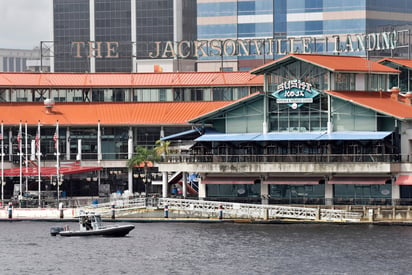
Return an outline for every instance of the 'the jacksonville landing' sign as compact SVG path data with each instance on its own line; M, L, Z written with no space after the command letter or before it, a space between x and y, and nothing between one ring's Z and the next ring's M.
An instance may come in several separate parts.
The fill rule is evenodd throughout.
M404 33L409 31L394 31L388 32L384 32L364 34L351 34L341 35L274 38L239 39L213 40L201 40L189 41L185 40L177 42L169 41L157 41L148 46L154 49L147 54L151 58L193 58L219 56L240 56L285 55L291 53L331 53L336 54L348 52L360 52L380 50L393 50L402 46L406 43L402 38ZM92 57L97 58L119 58L120 42L116 41L102 42L104 41L72 41L71 45L74 58ZM130 53L130 56L136 56L136 53Z
M398 31L385 32L364 34L356 34L321 36L302 37L296 38L292 37L286 38L238 39L182 41L176 43L172 41L161 42L159 41L155 42L155 51L149 52L149 57L154 58L186 58L216 56L248 56L271 55L275 54L280 55L291 53L331 52L335 54L345 52L371 51L378 50L392 50L397 48L398 36Z
M277 90L272 94L276 99L276 103L284 103L288 104L291 108L295 109L301 106L305 103L313 103L313 99L320 93L313 88L312 89L312 84L299 80L290 80L282 83L277 86Z

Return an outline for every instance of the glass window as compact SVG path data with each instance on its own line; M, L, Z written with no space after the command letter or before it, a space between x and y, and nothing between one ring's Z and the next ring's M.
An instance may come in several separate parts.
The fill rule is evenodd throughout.
M15 65L14 67L15 63L14 65L15 58L12 57L8 58L9 64L9 66L8 71L10 72L14 72L15 70Z
M386 75L367 75L367 82L368 80L367 86L367 90L372 91L376 91L383 90L383 91L387 90L387 79Z
M218 101L233 100L233 88L229 87L224 87L220 88L213 88L213 99L214 101Z
M8 62L8 58L7 57L3 57L3 72L8 72L8 66L7 68Z
M335 90L342 91L346 91L355 90L355 76L356 78L355 74L349 74L341 73L337 73L335 76Z

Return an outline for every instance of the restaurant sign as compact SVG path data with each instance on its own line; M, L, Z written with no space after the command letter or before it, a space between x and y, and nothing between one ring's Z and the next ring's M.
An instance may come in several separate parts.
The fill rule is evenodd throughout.
M288 104L291 108L296 109L303 105L305 103L313 103L313 99L320 93L314 89L311 84L300 80L294 79L296 80L292 80L286 81L282 83L277 86L277 90L272 94L276 99L276 103L284 103Z

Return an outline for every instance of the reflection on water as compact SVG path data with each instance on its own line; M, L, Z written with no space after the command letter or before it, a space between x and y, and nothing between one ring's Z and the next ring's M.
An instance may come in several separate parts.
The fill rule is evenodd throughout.
M0 233L2 274L407 274L411 272L412 238L412 227L404 226L341 225L325 224L255 224L169 223L135 223L136 227L126 238L78 237L50 237L49 228L59 224L46 222L1 222ZM72 228L78 225L74 223L69 224Z

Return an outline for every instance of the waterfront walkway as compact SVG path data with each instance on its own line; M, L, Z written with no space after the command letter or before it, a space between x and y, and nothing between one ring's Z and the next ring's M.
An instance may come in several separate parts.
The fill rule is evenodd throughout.
M246 222L263 223L286 222L327 222L356 223L363 222L408 224L412 223L412 214L411 207L390 206L386 207L362 206L348 206L338 209L333 206L305 206L249 204L180 199L164 198L120 198L107 203L93 204L78 208L12 208L12 218L9 219L9 210L7 206L0 211L0 220L48 220L52 221L59 220L77 220L80 211L90 211L98 213L106 220L145 222Z

